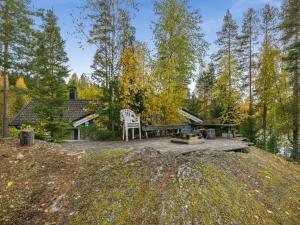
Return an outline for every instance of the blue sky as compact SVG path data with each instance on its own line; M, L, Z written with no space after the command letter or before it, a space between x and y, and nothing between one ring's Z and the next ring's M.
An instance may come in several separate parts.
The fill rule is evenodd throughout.
M36 8L53 9L59 20L59 24L63 38L66 40L66 50L68 54L71 73L76 72L77 74L88 73L92 72L90 67L95 50L93 46L86 45L84 50L81 49L76 38L72 34L74 31L74 25L72 21L71 13L77 15L79 10L78 9L82 1L80 0L32 0L32 6ZM275 6L280 7L282 0L200 0L189 0L191 8L199 10L202 16L203 21L202 26L206 41L210 44L210 48L209 53L212 53L216 48L213 43L216 38L216 32L221 29L223 17L227 9L230 9L236 21L240 26L243 14L250 6L257 10L261 9L264 5L268 3ZM136 35L138 40L147 43L150 48L153 48L153 36L150 26L152 21L155 21L155 16L153 12L153 0L140 0L140 8L132 22L136 28Z

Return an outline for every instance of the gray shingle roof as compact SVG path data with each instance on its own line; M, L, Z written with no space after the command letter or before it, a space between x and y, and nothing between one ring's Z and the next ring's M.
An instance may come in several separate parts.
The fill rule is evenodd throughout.
M87 111L87 107L90 103L90 101L84 100L69 100L65 102L65 106L66 110L63 115L63 120L67 122L68 121L76 121L83 118L93 113ZM14 119L10 122L9 126L20 126L25 123L34 123L38 121L38 116L32 112L32 108L35 102L31 101L14 117Z

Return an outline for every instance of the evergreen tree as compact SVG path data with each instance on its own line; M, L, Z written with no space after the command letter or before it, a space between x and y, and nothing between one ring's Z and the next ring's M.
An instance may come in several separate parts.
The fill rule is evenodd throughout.
M100 100L103 102L103 109L100 113L105 119L105 123L108 129L114 130L119 119L120 104L118 100L118 77L120 73L120 59L122 52L128 44L132 44L134 40L134 29L130 24L129 8L135 8L136 6L135 1L131 0L130 1L110 0L93 0L89 1L86 1L84 7L84 13L86 13L86 17L89 21L87 22L92 25L89 31L89 35L86 35L89 43L94 45L98 48L95 53L92 66L93 70L92 78L103 88L103 94ZM84 23L79 23L79 32L84 33L85 28L81 26Z
M255 49L258 43L259 25L259 19L258 15L254 9L250 8L246 13L243 18L242 31L241 35L239 37L241 55L240 60L243 71L247 74L247 79L246 85L249 86L249 116L253 115L253 90L252 84L253 86L254 71L257 66L256 60L257 56Z
M33 87L32 94L34 101L34 112L38 115L40 123L39 124L42 128L46 129L50 134L53 140L59 140L61 137L61 132L64 125L62 119L62 115L64 111L64 104L66 93L66 87L64 79L68 76L69 71L66 65L68 61L67 55L64 49L65 44L60 34L60 29L57 24L57 19L52 10L48 10L43 17L43 23L41 27L42 30L39 32L38 36L36 52L36 64L35 66L36 72L39 76L40 83L38 87L37 86Z
M0 66L3 77L3 134L2 132L3 137L8 137L8 126L9 120L8 116L9 102L9 74L13 72L20 73L26 73L25 69L27 68L26 64L30 55L30 40L32 35L32 31L31 27L32 23L32 13L28 10L30 1L26 0L2 0L0 3Z
M279 13L278 8L275 7L268 4L266 4L263 9L261 13L261 23L260 28L263 35L263 45L267 44L268 45L276 45L278 38L278 21Z
M286 69L290 75L290 79L292 83L293 95L293 132L293 153L292 155L295 159L300 160L300 154L299 131L300 105L300 0L285 0L282 8L283 20L280 26L283 32L282 41L283 39L284 45L285 55L284 59L286 62Z
M202 113L201 114L205 120L210 119L211 109L212 111L213 96L213 92L216 79L216 75L215 66L213 63L209 63L207 69L201 72L199 76L196 81L196 91L198 98L200 102L201 108L198 113Z
M237 60L231 59L230 65L231 69L228 66L228 56L223 59L223 60L219 65L221 73L218 77L216 81L214 90L213 95L214 104L215 108L218 112L215 116L219 119L221 123L229 123L236 124L240 123L242 118L241 111L241 89L240 82L241 75L239 70L238 72L238 65Z
M240 66L238 60L238 47L239 49L238 36L237 31L238 27L233 19L231 14L228 9L226 13L223 20L223 25L221 31L217 32L217 39L216 44L218 44L220 48L217 53L214 57L218 63L218 70L219 77L217 78L215 91L214 92L215 104L219 111L218 116L222 123L239 123L241 118L240 102L241 96L240 94L241 90L240 84L241 76Z
M79 82L78 77L76 73L73 73L70 78L68 83L68 87L72 89L73 88L77 89L78 92Z
M153 28L155 40L155 44L157 48L157 59L153 75L155 76L156 82L155 86L158 87L157 93L157 99L161 104L159 107L160 119L162 123L178 122L178 108L182 108L188 92L188 85L191 79L196 66L202 59L206 44L203 38L203 34L200 27L201 21L201 15L196 11L190 11L186 0L165 0L163 1L155 1L154 9L158 19L154 24Z
M236 23L233 19L231 14L229 10L227 10L223 20L223 25L221 31L217 32L217 38L216 43L219 47L218 51L213 57L217 62L221 63L226 58L227 60L225 69L228 71L229 76L233 76L232 71L240 67L238 67L237 63L233 64L233 61L236 61L238 58L238 51L239 47L238 38L238 32L237 34L238 27ZM219 74L223 72L224 71L220 70ZM232 67L236 66L236 68ZM221 68L223 67L219 67L219 69Z

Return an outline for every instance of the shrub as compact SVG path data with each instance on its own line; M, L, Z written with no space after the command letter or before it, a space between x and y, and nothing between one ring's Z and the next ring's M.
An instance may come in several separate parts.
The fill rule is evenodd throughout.
M120 132L116 131L113 132L103 128L98 128L94 125L92 125L90 126L82 127L81 130L81 135L83 139L90 139L95 141L106 140L120 140Z
M256 143L257 135L259 128L258 130L257 118L254 116L246 116L241 122L240 127L240 131L243 136L247 138L252 142Z
M9 130L9 136L12 137L16 137L14 138L18 137L19 133L19 130L18 129L14 127L10 127Z

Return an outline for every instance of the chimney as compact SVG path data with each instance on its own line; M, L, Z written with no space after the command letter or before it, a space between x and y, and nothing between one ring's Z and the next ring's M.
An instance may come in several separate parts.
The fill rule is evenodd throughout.
M76 88L70 88L69 93L69 99L72 100L77 100L77 92Z

